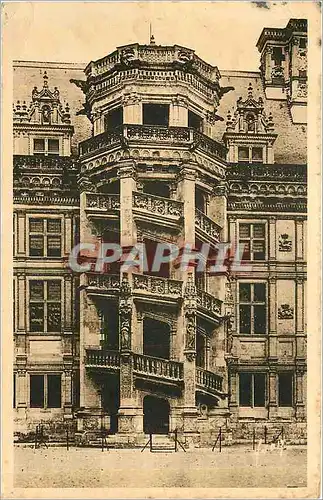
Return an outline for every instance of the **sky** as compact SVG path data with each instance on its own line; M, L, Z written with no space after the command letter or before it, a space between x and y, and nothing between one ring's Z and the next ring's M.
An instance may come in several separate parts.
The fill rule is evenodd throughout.
M289 19L314 16L318 19L319 13L318 3L313 1L301 2L252 2L243 1L221 2L186 2L182 1L138 2L120 2L31 2L5 3L3 10L4 46L10 57L15 60L74 62L88 63L112 52L116 47L135 42L148 43L150 23L157 44L166 45L178 44L192 48L204 60L223 69L259 71L259 55L256 44L263 27L285 27Z

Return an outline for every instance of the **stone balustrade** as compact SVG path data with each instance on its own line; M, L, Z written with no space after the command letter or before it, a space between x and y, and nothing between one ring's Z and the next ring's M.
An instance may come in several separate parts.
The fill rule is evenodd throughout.
M120 196L117 194L104 194L90 193L86 193L86 209L113 210L120 210Z
M120 356L119 352L115 351L107 351L96 349L98 350L92 349L87 349L86 352L85 367L100 367L115 368L119 368L120 364Z
M53 205L79 206L79 199L73 196L61 195L53 195L53 194L49 196L48 194L44 195L36 195L28 193L24 193L14 194L13 200L14 204L21 205L44 205L48 206Z
M148 194L135 192L133 194L133 207L136 209L143 210L152 214L163 216L169 216L178 218L183 216L183 203L179 201L173 200L166 198Z
M241 179L250 180L263 180L261 179L277 181L278 180L284 180L307 183L307 165L270 164L249 165L241 164L231 164L227 170L227 178L230 180L236 179L241 181Z
M124 125L125 136L130 140L132 139L138 141L153 141L159 143L164 142L168 144L186 144L192 142L193 138L193 129L185 127L173 127L175 126L167 127L160 126L142 125Z
M218 299L212 295L202 290L198 289L197 292L197 307L206 310L207 312L212 314L216 316L221 316L222 312L222 300Z
M131 124L124 124L111 131L106 131L90 138L80 143L79 148L80 156L86 158L94 154L105 153L119 146L119 149L127 150L133 146L137 147L141 145L158 147L158 145L163 145L186 148L188 153L192 147L214 158L219 159L223 162L226 158L226 147L221 143L205 135L190 127L162 126Z
M103 291L120 290L120 276L118 275L106 274L102 274L86 273L86 286L92 288L98 289Z
M205 390L208 391L222 392L222 384L223 380L221 376L214 373L206 370L199 367L197 367L196 370L196 384Z
M138 354L133 354L133 364L134 372L142 374L164 378L169 379L175 381L183 381L183 364L179 362Z
M210 237L217 242L220 241L220 235L221 227L215 223L212 219L207 216L202 212L200 210L196 209L195 214L195 223L196 227L203 231L206 235Z
M182 281L174 280L168 278L164 278L144 275L135 274L133 277L133 288L134 292L146 292L161 297L166 296L170 296L174 298L178 298L182 296Z

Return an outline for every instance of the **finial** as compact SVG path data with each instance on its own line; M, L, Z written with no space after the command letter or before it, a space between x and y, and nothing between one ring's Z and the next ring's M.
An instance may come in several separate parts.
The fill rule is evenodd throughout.
M44 75L43 77L44 83L43 87L44 85L44 88L48 87L48 76L46 71L44 71Z
M149 34L150 44L153 45L155 44L155 38L153 34L152 33L152 25L150 22L149 27Z
M248 97L251 98L253 97L253 90L251 82L249 83L248 92Z

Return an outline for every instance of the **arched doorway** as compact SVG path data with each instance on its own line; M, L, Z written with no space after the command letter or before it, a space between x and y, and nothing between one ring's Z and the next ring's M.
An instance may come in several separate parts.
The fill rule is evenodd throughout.
M145 396L143 401L144 423L143 421L144 432L147 434L151 433L154 434L167 434L169 431L169 417L170 409L168 401L164 399L151 396Z

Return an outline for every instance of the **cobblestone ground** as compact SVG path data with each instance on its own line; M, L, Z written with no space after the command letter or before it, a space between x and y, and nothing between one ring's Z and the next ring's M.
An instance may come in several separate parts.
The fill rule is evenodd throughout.
M141 454L140 449L100 451L100 449L64 448L55 447L36 449L29 447L17 446L14 453L15 467L15 487L52 488L109 487L113 488L126 487L130 488L159 487L190 487L194 488L235 487L306 487L306 448L302 446L288 447L284 450L267 450L257 454L250 446L237 446L223 448L221 454L218 449L213 452L209 449L192 449L185 453L181 450L176 453L150 453L147 449Z

